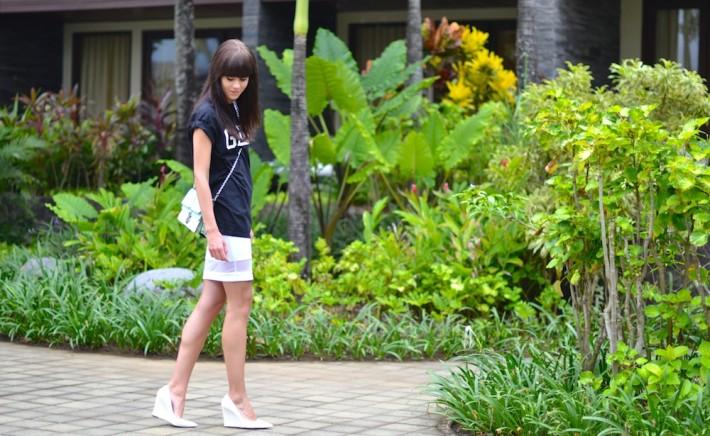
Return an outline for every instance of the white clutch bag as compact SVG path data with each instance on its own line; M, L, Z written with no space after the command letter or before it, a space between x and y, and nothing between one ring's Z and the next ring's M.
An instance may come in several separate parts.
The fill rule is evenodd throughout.
M196 190L193 186L185 195L181 202L181 210L178 216L178 221L185 225L190 231L204 235L204 226Z

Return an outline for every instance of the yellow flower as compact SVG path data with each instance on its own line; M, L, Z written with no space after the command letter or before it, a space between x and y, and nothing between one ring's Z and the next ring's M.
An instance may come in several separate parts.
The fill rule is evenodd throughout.
M471 62L472 62L470 69L472 74L484 74L488 76L494 76L499 71L503 70L503 61L501 57L485 49L479 51Z
M489 35L488 33L480 31L474 27L465 26L462 33L461 44L463 50L467 57L473 57L479 50L483 49L488 39Z
M465 107L469 106L471 97L472 97L473 93L472 89L462 80L457 80L455 83L449 82L446 83L449 93L448 97L452 101L460 106Z
M509 70L503 70L498 72L496 76L494 81L492 81L491 86L493 89L499 92L507 92L516 87L517 79L513 72Z

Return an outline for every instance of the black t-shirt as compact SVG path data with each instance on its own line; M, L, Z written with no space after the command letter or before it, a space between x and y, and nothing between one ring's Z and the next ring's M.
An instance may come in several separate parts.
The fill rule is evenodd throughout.
M189 134L191 139L195 129L199 128L203 130L212 142L209 175L209 183L213 199L228 175L239 153L239 160L232 174L229 178L214 204L213 208L218 228L221 234L229 236L250 237L252 184L248 149L246 141L239 141L229 134L227 130L221 125L214 106L210 100L205 100L196 107L191 116L189 126ZM236 125L237 121L236 112L232 111Z

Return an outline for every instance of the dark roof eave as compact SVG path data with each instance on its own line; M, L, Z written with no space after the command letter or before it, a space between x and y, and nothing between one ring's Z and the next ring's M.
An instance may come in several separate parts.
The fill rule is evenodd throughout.
M0 14L5 13L59 12L66 11L92 10L111 9L127 9L139 7L155 7L174 6L175 0L85 0L81 1L71 0L0 0ZM242 0L194 0L194 5L238 4L242 3Z

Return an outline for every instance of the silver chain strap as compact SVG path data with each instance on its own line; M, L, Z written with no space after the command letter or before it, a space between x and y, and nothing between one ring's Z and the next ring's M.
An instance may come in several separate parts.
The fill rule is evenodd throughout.
M233 173L235 169L242 151L242 147L239 147L237 157L228 174L222 184L213 198L213 203L217 199L220 194ZM239 127L238 123L240 122L240 118L239 111L236 101L234 101L233 104L237 117L237 130L239 133ZM239 141L239 138L236 139Z
M236 167L238 161L241 154L242 148L239 148L237 157L229 173L213 198L213 202L216 201L216 200L225 186L227 182L231 176L233 172Z

